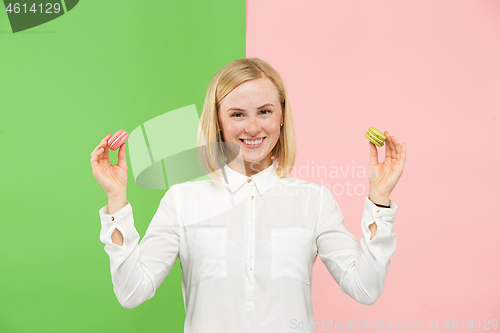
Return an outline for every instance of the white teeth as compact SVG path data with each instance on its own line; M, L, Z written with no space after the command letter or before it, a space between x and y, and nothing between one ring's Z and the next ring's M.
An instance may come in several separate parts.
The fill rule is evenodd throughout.
M262 139L255 141L243 140L246 144L251 145L256 145L260 144L263 140L263 137Z

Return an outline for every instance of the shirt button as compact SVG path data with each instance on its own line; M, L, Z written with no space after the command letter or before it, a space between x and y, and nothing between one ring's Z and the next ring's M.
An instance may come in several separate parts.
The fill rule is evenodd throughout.
M251 272L252 271L252 267L250 267Z
M253 197L255 196L251 196L251 199L255 198Z
M253 182L252 181L249 177L248 182L249 183Z
M376 213L379 213L380 211L381 210L376 210Z
M112 221L114 221L114 217L112 215L111 220Z

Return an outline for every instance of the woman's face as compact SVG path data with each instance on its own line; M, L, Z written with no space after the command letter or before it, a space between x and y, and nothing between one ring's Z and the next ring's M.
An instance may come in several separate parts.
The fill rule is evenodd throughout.
M244 82L236 87L221 101L218 114L219 124L221 128L225 142L231 142L239 146L244 161L246 171L236 170L248 175L255 174L271 165L271 152L278 140L280 132L280 128L283 118L277 89L269 78L265 77ZM231 149L228 144L229 154L234 153Z

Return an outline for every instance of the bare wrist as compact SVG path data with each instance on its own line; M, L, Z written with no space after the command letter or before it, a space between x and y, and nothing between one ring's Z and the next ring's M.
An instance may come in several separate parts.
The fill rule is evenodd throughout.
M108 214L113 214L120 210L127 205L127 202L126 195L122 195L120 196L108 197Z
M126 188L123 188L123 189L111 192L106 192L106 196L107 195L109 199L115 198L119 198L127 196L126 195Z
M389 195L382 195L375 193L370 193L369 196L370 201L371 201L375 204L390 206L390 200Z

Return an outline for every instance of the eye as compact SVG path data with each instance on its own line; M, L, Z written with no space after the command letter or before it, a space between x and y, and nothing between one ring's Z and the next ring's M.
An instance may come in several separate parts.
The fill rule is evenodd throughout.
M243 114L241 113L237 112L239 113L234 113L230 116L233 117L240 117L238 116Z
M263 114L268 114L272 112L269 110L263 110L260 112L268 112Z

